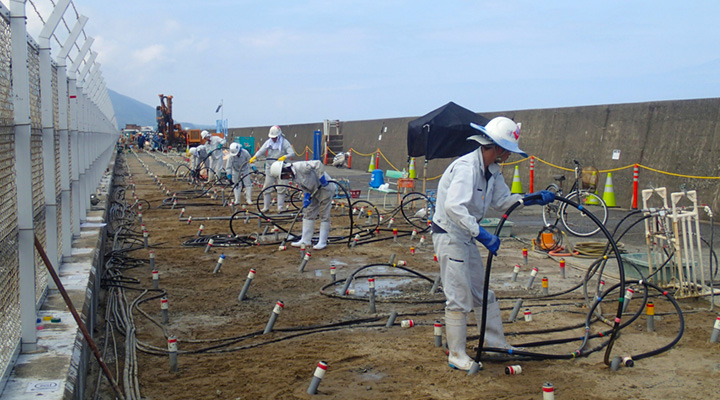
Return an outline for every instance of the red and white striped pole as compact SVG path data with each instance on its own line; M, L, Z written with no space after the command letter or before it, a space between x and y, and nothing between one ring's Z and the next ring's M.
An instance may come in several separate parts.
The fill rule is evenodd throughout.
M313 378L309 387L308 388L307 393L313 395L317 393L317 389L327 369L327 362L323 361L320 361L317 366L313 375Z
M634 164L633 175L633 190L632 205L632 209L637 209L638 207L638 186L639 170L639 166L638 164Z
M529 181L529 193L534 193L534 156L530 156L530 160Z
M543 385L542 389L543 393L543 400L554 400L554 386L551 384L553 383L545 382Z
M379 169L380 150L378 147L376 154L376 164L375 162L376 167L374 168Z
M177 354L178 356L177 340L175 336L170 336L168 339L168 351L170 362L170 372L178 372L178 365Z

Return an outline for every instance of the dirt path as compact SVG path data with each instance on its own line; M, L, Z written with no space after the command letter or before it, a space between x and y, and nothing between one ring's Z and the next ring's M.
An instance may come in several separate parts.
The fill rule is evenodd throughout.
M201 217L230 216L229 208L210 198L181 202L196 221L189 224L179 220L179 209L159 208L164 196L134 156L126 156L140 197L152 205L143 215L154 249L161 288L167 291L170 318L165 330L179 339L179 373L169 372L169 357L138 352L140 391L146 399L283 399L308 398L347 399L471 399L540 399L544 381L554 384L557 399L719 399L714 383L719 378L720 345L708 343L716 314L695 309L707 308L707 302L682 301L686 331L678 344L665 353L637 361L634 367L613 371L603 363L604 349L581 358L532 361L484 361L484 369L474 376L448 368L444 351L434 346L433 323L443 317L443 293L429 293L438 271L429 234L425 246L418 246L419 236L379 241L350 248L344 244L334 244L322 251L314 251L303 272L298 271L302 259L299 249L280 251L274 237L255 246L215 247L205 254L202 247L183 247L182 243L194 237L201 222L206 235L230 234L228 220L198 221ZM500 299L505 320L517 297L523 297L534 318L504 324L510 343L519 345L558 338L580 338L588 311L580 289L555 298L531 300L541 294L541 276L549 277L551 294L581 283L583 272L569 269L566 280L560 279L557 263L541 254L530 252L530 263L541 271L531 290L526 290L529 268L524 268L516 282L512 281L512 266L522 262L522 243L506 238L493 265L493 288ZM679 318L669 301L655 296L656 331L648 334L644 315L625 328L615 343L611 356L638 355L669 344L680 330ZM133 313L138 341L165 350L167 340L161 328L138 312ZM359 272L351 286L354 296L341 296L344 279L365 265L387 263L393 254L421 277L392 267L370 267ZM124 271L124 277L138 279L137 287L152 288L150 266L144 265ZM526 348L555 355L569 355L579 347L579 340L563 344ZM239 236L256 237L262 230L253 216L247 223L235 220L233 227ZM306 393L318 361L329 364L315 397ZM348 219L334 210L333 235L346 235ZM367 277L376 278L376 313L369 313ZM157 321L161 319L159 298L138 306ZM271 333L263 334L277 300L285 303ZM167 174L168 169L145 154L139 156L155 174ZM257 272L243 302L237 298L251 268ZM605 318L614 318L618 295L614 292L603 309ZM162 176L170 191L188 190L188 185ZM504 375L506 365L522 365L521 375ZM330 266L335 264L340 284L331 285ZM609 331L609 326L596 321L590 332ZM549 330L572 326L581 326L556 332L527 334L521 332ZM384 326L393 310L399 314L393 327ZM220 253L227 256L218 273L213 273ZM147 260L148 250L140 249L129 255ZM402 329L400 322L412 318L416 326ZM396 219L401 232L410 232L413 228ZM634 299L628 312L636 312L641 302ZM378 237L392 238L391 232L384 228ZM592 339L589 348L601 344L605 338ZM477 334L472 316L468 334ZM476 344L477 338L468 341L469 348ZM140 292L131 290L127 296L137 296ZM191 203L216 204L195 207Z

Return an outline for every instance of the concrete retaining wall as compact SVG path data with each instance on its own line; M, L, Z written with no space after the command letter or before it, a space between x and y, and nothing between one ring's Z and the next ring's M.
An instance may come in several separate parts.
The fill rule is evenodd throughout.
M499 115L504 115L522 123L521 149L549 163L564 168L572 168L571 160L576 159L587 166L594 166L603 172L637 163L665 173L640 168L639 189L666 186L671 192L698 189L700 202L710 204L716 214L720 211L720 179L695 179L676 175L720 177L720 98L705 99L622 104L480 113L489 118ZM343 136L344 150L353 149L352 168L367 170L371 157L356 154L369 154L379 148L392 166L381 157L379 169L395 168L401 170L407 166L406 124L416 117L341 122L340 132ZM312 149L313 130L322 130L322 122L316 123L282 126L283 131L300 154L307 146ZM611 172L617 206L630 208L632 195L632 167ZM534 189L539 190L551 183L553 175L563 173L571 180L572 174L536 160ZM254 136L260 145L266 139L269 126L230 129L232 136ZM432 160L428 162L427 178L437 178L452 160ZM527 160L519 164L524 190L528 190L529 164ZM512 179L514 165L505 166L504 174L509 184ZM416 159L417 176L421 179L424 159ZM601 172L599 194L602 195L607 175ZM613 150L620 150L620 159L612 160ZM429 188L436 185L437 179L428 182ZM517 161L519 156L512 156L509 162ZM388 130L379 138L384 126ZM303 154L295 160L305 159Z

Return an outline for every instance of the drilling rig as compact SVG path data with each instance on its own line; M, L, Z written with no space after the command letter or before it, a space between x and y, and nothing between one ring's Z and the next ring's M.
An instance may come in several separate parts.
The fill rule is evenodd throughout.
M157 131L165 137L169 146L175 149L182 150L186 148L187 144L187 138L186 133L182 128L181 124L174 124L172 113L172 102L173 96L164 96L163 94L159 94L160 102L160 106L156 106Z

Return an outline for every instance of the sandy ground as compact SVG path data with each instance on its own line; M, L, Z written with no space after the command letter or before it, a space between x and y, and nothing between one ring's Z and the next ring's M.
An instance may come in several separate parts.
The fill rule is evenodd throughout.
M720 398L713 383L720 377L720 345L708 342L716 316L705 301L689 300L680 301L686 328L680 341L668 351L636 361L634 367L614 371L604 363L605 348L577 359L511 360L483 360L484 369L472 376L449 368L444 350L434 346L433 324L443 318L443 292L430 293L432 282L439 273L428 233L401 237L395 243L387 227L388 213L378 237L390 239L349 247L345 244L333 244L324 250L314 251L301 273L301 252L293 247L283 252L272 234L255 246L215 247L206 254L203 248L182 246L184 241L195 238L201 222L206 235L231 234L228 220L199 221L202 217L230 216L230 209L207 197L179 202L195 220L190 224L179 220L179 209L159 208L166 197L134 156L126 158L134 179L137 195L151 204L143 217L156 258L160 288L166 291L169 305L169 323L162 329L138 310L160 322L160 300L156 298L140 304L133 314L138 341L165 350L168 334L178 337L179 372L170 372L169 356L138 352L140 393L147 399L279 399L312 398L343 399L472 399L541 399L543 383L552 382L557 399L701 399ZM551 294L581 284L585 271L568 267L565 280L561 279L557 261L533 250L515 283L511 277L514 264L523 264L521 241L507 237L493 263L492 287L500 299L505 320L519 296L534 315L530 323L521 318L504 326L509 341L515 345L582 336L588 311L581 288L560 296L541 299L541 276L549 277ZM641 355L666 346L677 336L682 324L671 303L656 292L651 292L657 313L655 332L648 333L644 314L621 331L608 358ZM189 190L187 183L173 180L167 168L145 154L139 155L151 171L161 176L170 191ZM388 263L393 254L419 275L387 266L368 267L357 273L351 286L354 296L341 296L345 278L367 265ZM525 348L529 350L564 357L579 349L579 340L568 343ZM256 217L233 222L233 230L243 238L256 237L262 230ZM146 265L124 271L124 277L138 279L137 288L152 289L150 266ZM306 394L316 366L320 360L327 362L327 370L314 396ZM349 218L335 209L331 236L348 235ZM615 291L602 305L603 316L613 320L619 295ZM370 313L367 277L376 278L376 313ZM263 334L277 301L285 302L271 333ZM257 271L244 301L237 300L251 267ZM623 321L639 310L642 294L639 287ZM531 290L526 289L532 265L541 270ZM590 328L591 333L608 332L611 326L595 321ZM413 230L399 215L395 220L401 234ZM504 371L508 365L520 365L523 373L507 376ZM131 256L148 260L148 250L134 250ZM399 313L393 327L384 327L392 311ZM220 253L227 256L219 272L213 273ZM338 283L331 285L330 266L336 265ZM600 346L607 338L592 339L587 348ZM474 318L470 317L469 335L477 335ZM467 342L469 355L477 342L476 336ZM401 321L412 319L413 328L401 328ZM129 303L142 292L127 291ZM422 246L417 242L425 234L427 242ZM278 225L289 228L289 218Z

